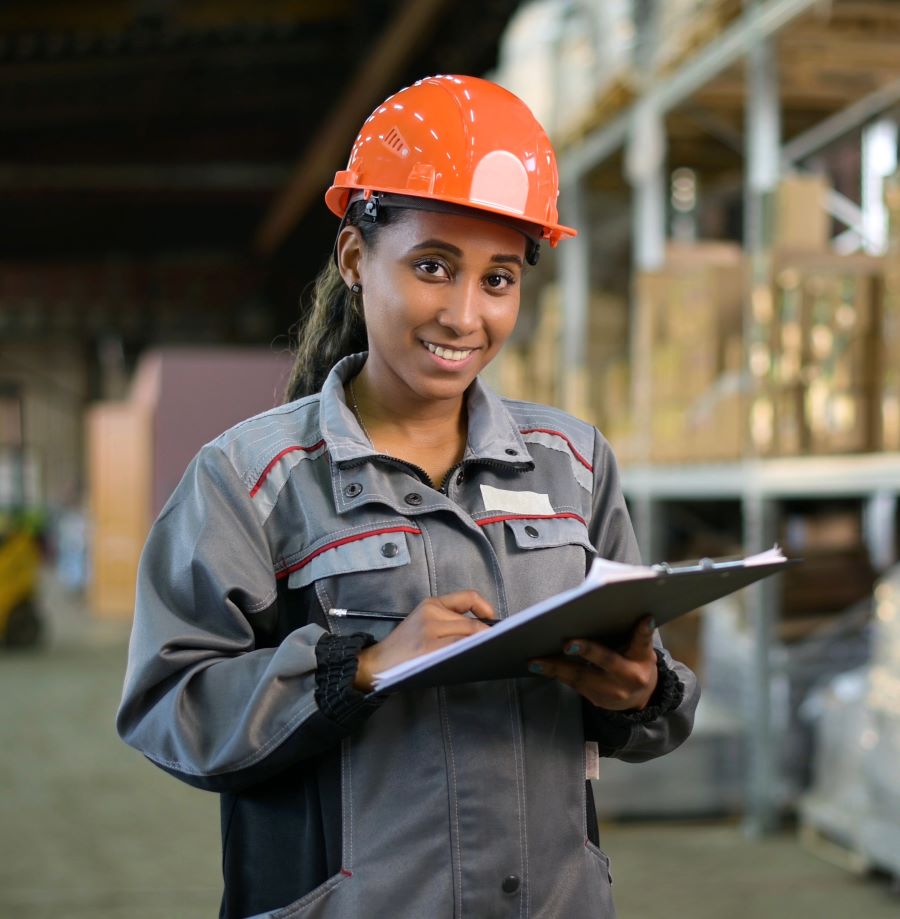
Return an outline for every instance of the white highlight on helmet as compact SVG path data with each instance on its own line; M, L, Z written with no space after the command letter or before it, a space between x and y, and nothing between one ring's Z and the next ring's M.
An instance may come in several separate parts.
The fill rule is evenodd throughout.
M469 198L473 202L517 214L524 214L526 209L529 185L527 173L521 161L511 152L503 150L495 150L484 156L474 169Z

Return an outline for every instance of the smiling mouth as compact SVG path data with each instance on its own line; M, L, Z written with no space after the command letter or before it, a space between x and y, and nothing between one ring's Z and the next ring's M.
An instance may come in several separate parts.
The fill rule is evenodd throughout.
M422 341L425 348L437 356L452 361L462 361L470 355L474 349L451 349L436 345L426 341Z

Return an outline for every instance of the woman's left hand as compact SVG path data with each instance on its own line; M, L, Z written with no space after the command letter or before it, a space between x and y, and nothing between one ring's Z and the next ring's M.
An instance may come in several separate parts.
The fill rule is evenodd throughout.
M653 640L655 624L650 616L641 620L635 628L628 645L623 651L617 652L599 643L580 639L571 639L564 647L564 656L535 659L529 662L530 671L539 675L554 678L570 686L596 707L617 711L645 709L656 687L658 678L657 661Z

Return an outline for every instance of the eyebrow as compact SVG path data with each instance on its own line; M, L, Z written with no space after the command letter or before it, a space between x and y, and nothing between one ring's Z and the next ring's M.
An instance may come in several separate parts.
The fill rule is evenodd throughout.
M458 258L462 258L464 253L460 248L446 241L436 238L430 238L412 247L409 251L413 252L425 249L441 249ZM520 256L513 254L496 254L491 257L491 262L504 263L513 263L523 268L523 261Z

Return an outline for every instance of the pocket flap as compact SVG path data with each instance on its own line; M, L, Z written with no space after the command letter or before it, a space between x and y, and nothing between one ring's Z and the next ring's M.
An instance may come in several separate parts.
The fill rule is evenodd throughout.
M326 543L306 556L288 576L288 588L304 587L321 578L354 572L393 568L410 564L410 556L406 533L393 531L358 535L353 539L335 540L332 544Z
M549 548L566 545L579 545L595 555L596 550L590 541L587 528L582 521L573 517L558 518L531 518L506 520L505 524L512 532L517 546L521 549Z

